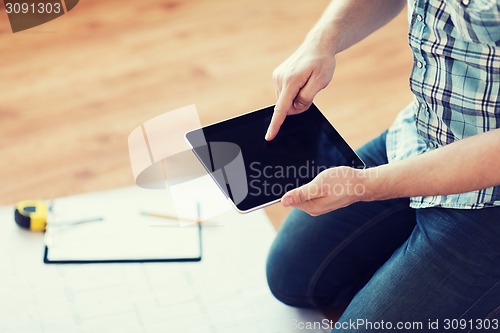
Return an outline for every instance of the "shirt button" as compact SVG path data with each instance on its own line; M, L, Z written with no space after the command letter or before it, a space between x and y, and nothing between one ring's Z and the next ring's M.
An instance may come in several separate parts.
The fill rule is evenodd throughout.
M417 61L416 65L420 70L423 66L422 62L418 61Z
M461 1L463 6L468 6L470 4L470 0L463 0Z
M422 15L418 14L416 17L417 21L419 21L419 22L423 21L423 19ZM465 1L467 0L463 0Z

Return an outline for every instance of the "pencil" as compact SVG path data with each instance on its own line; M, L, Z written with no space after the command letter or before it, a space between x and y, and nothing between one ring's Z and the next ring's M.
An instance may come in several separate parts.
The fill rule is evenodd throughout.
M72 221L56 222L52 222L46 223L49 225L47 226L56 227L72 226L82 224L94 222L100 222L104 220L102 217L94 217L96 218L91 218L80 220Z
M153 213L151 212L141 211L140 214L146 216L156 217L170 220L177 221L183 221L195 223L200 223L202 222L198 219L196 220L192 219L180 218L172 215Z

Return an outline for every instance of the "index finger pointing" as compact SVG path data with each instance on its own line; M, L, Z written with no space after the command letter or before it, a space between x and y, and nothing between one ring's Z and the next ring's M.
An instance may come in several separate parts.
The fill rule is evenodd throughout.
M298 89L294 89L289 86L282 91L277 102L268 130L265 137L266 140L269 141L273 140L278 133L280 128L293 105L293 101L298 93Z
M266 134L265 137L266 140L269 141L273 140L277 134L287 115L287 112L279 109L275 108L271 121Z

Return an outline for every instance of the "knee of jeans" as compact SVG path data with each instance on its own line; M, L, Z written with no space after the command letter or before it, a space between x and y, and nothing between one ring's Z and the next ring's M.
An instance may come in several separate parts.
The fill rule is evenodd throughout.
M270 290L277 300L288 305L295 306L297 302L292 301L298 296L298 291L293 289L298 289L292 283L289 275L290 271L287 268L289 258L285 258L279 255L278 250L272 248L268 255L266 266L266 272L267 282Z
M308 286L308 279L304 276L297 276L298 273L295 268L298 258L294 258L282 248L279 235L272 246L268 255L266 266L266 273L268 285L274 297L283 303L291 306L308 308L315 307L310 301L307 294Z

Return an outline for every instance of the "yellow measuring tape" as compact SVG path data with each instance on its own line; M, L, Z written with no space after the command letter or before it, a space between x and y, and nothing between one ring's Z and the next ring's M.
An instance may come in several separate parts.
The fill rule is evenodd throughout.
M41 232L45 231L47 223L47 205L42 201L31 200L29 201L24 201L20 202L16 205L15 214L15 222L21 227L32 231Z

